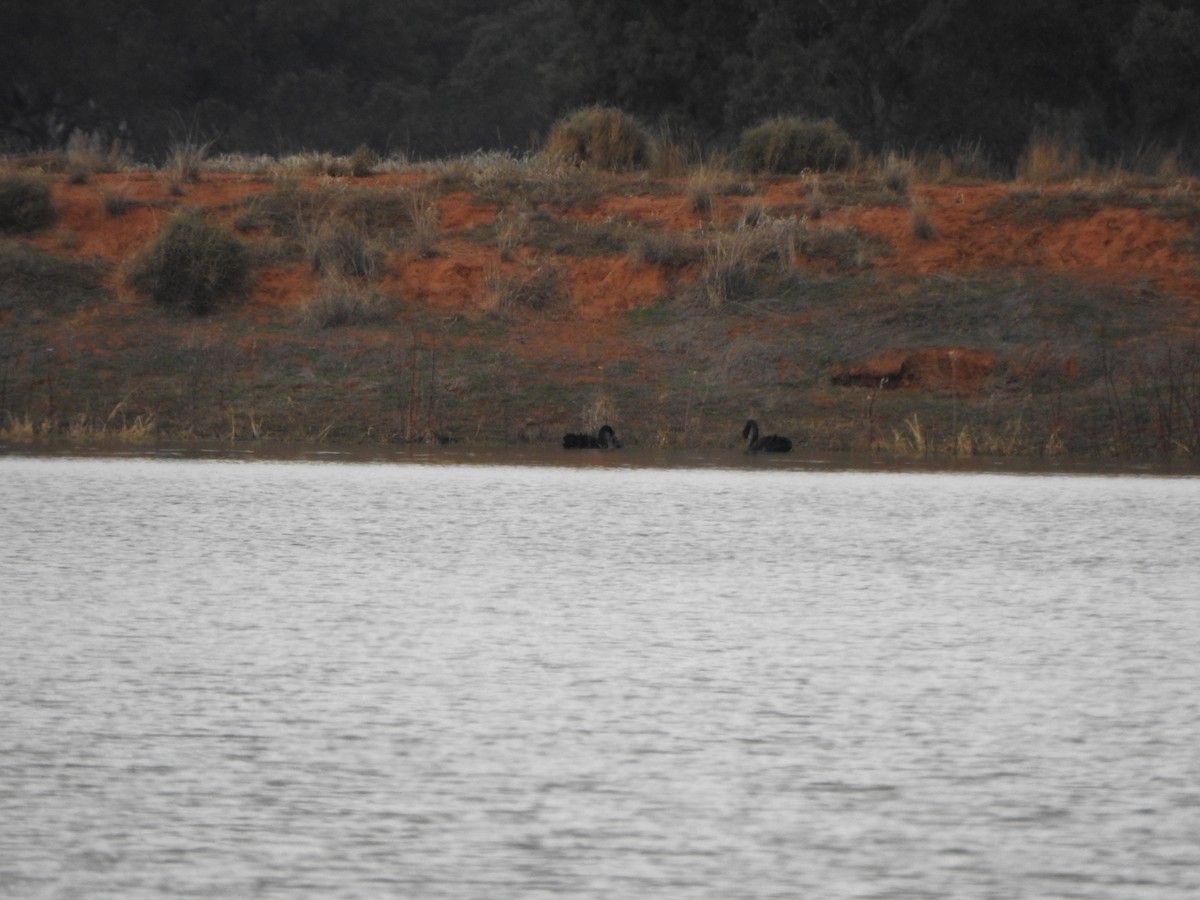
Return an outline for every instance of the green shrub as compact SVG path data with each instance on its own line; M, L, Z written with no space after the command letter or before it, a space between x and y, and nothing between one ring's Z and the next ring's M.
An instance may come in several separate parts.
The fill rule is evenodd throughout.
M20 175L0 177L0 234L29 234L50 226L57 218L57 211L53 203L49 187L41 179Z
M777 117L752 127L743 132L737 153L740 164L749 171L779 174L797 174L806 170L825 171L846 169L853 163L856 146L846 133L832 120L816 122L796 117Z
M162 306L183 308L197 315L212 313L222 302L247 292L251 279L251 257L246 247L223 227L195 213L184 211L173 216L160 236L137 261L129 277L130 285Z
M652 143L645 129L631 117L617 109L600 106L593 106L574 111L553 126L548 137L544 153L552 159L573 164L584 164L607 171L626 171L647 166L652 156Z

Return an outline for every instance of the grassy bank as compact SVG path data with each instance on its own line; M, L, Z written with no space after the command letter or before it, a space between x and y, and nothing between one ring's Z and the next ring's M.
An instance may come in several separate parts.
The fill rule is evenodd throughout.
M0 178L44 187L52 212L0 236L0 442L201 441L548 443L610 421L630 446L734 447L749 416L807 449L889 454L1194 458L1200 451L1200 198L1191 179L1114 174L1056 182L986 182L889 160L836 173L761 177L722 167L612 174L544 160L485 157L412 165L312 159L216 161L151 170L93 165L86 171L45 159L6 160ZM216 243L174 257L163 240L183 220L213 228ZM218 265L245 266L218 296Z

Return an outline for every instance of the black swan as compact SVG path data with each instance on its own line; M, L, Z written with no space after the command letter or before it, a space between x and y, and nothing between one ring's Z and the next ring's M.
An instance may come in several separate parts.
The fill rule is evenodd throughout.
M759 436L759 428L757 422L751 419L746 422L742 434L743 438L747 441L746 452L789 452L792 448L792 443L789 438L778 435Z
M613 428L606 424L600 428L596 434L578 433L568 433L564 435L562 444L564 449L600 449L621 448L621 443L616 437Z

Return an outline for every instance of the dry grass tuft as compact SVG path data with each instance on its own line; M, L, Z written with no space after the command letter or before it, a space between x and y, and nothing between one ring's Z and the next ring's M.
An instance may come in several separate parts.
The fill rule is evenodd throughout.
M323 329L345 326L363 326L388 323L394 319L399 305L397 300L375 289L351 283L348 279L335 277L326 279L317 294L303 305L301 316L304 323Z
M531 220L533 213L527 209L510 209L499 212L495 222L495 245L501 259L507 262L515 261L520 248L530 242L533 231Z
M689 208L698 215L707 215L712 212L714 203L713 194L713 181L703 169L691 176L687 182L686 193Z
M598 202L612 187L612 180L593 168L582 168L577 164L555 158L545 153L532 157L519 159L507 154L487 153L458 158L436 165L433 169L439 189L447 192L464 191L472 193L485 202L499 206L573 208L585 208Z
M43 435L48 436L54 431L51 423L35 423L27 414L18 418L5 411L4 418L0 425L0 440L9 441L15 443L31 443Z
M384 255L371 243L366 230L344 221L332 220L322 224L311 239L309 254L314 272L324 275L363 278L371 278L377 275Z
M807 180L808 184L805 194L805 218L812 220L819 220L825 215L826 207L826 198L819 179L814 177Z
M183 184L200 182L203 173L205 162L214 142L213 140L201 141L189 136L174 141L170 147L164 168L171 177L171 185L181 191Z
M916 174L917 166L913 158L902 156L893 152L888 152L885 157L881 167L880 174L882 181L887 188L897 194L903 195L907 194Z
M159 437L159 429L153 413L136 414L130 419L126 403L122 401L115 406L99 429L89 425L87 418L76 420L67 433L90 433L92 440L113 440L124 443L151 443Z
M1030 184L1045 184L1066 182L1080 178L1085 173L1079 150L1068 146L1046 134L1035 134L1031 139L1019 162L1017 171L1018 179Z
M915 198L911 202L910 209L912 232L915 238L922 241L935 241L938 237L937 231L929 217L927 203L923 200Z
M704 243L693 234L658 231L651 231L641 234L634 242L634 249L638 258L646 264L670 268L681 269L703 261L705 257Z
M351 155L348 160L348 168L351 176L361 178L373 174L379 164L379 157L368 147L361 144Z
M496 271L489 272L485 279L485 289L488 301L486 305L489 312L502 318L522 313L553 313L566 307L569 301L564 273L556 266L542 266L514 275L506 275Z
M653 162L651 170L652 177L660 179L682 178L690 172L689 153L680 143L667 134L662 134L654 143Z
M914 413L903 421L904 430L893 429L893 439L890 449L894 454L904 456L924 456L930 451L926 430L922 425L918 414Z
M754 186L738 179L734 174L725 170L701 166L692 172L686 184L685 193L690 209L697 214L705 215L713 212L715 197L750 196L755 192Z
M416 256L428 256L434 252L434 247L442 233L439 204L436 196L415 191L408 194L410 226L405 241L407 249Z
M116 172L129 167L131 163L127 147L118 139L109 141L99 132L88 133L76 128L68 138L65 150L67 176L75 184L86 183L93 174Z
M731 231L721 232L712 236L704 247L704 264L693 294L702 307L715 311L731 305L750 302L769 292L781 276L794 273L800 228L794 219L778 220L760 218L755 225L743 224Z
M79 445L103 443L146 444L156 442L162 436L154 413L143 413L129 417L126 402L118 403L103 422L85 414L74 417L64 428L50 418L35 422L28 414L17 417L6 412L0 426L0 440L26 444L65 437L69 442Z

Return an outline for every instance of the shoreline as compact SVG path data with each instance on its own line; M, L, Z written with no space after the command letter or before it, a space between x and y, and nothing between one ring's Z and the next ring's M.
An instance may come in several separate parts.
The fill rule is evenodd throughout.
M910 183L898 191L865 174L754 178L734 171L671 179L545 168L530 161L492 159L355 178L295 174L203 172L195 183L175 184L166 173L94 173L81 182L45 173L58 218L41 231L0 241L0 442L187 441L369 444L556 445L564 432L593 431L607 420L629 445L686 450L737 448L741 424L752 417L809 453L946 459L980 458L1181 461L1200 457L1200 193L1189 183L1126 180L1046 185L966 182ZM222 228L248 252L253 270L246 295L201 317L158 305L136 291L130 272L185 208ZM328 270L332 237L361 249L368 265L360 275Z
M438 466L541 466L579 468L680 470L685 469L716 469L768 472L917 473L935 474L1112 477L1200 477L1200 460L1138 460L1058 458L972 457L955 458L852 453L818 453L801 450L783 454L748 454L739 448L697 450L631 447L608 450L569 451L546 445L351 445L271 442L162 442L158 444L87 443L79 444L58 441L27 444L0 443L0 459L102 459L327 463Z

